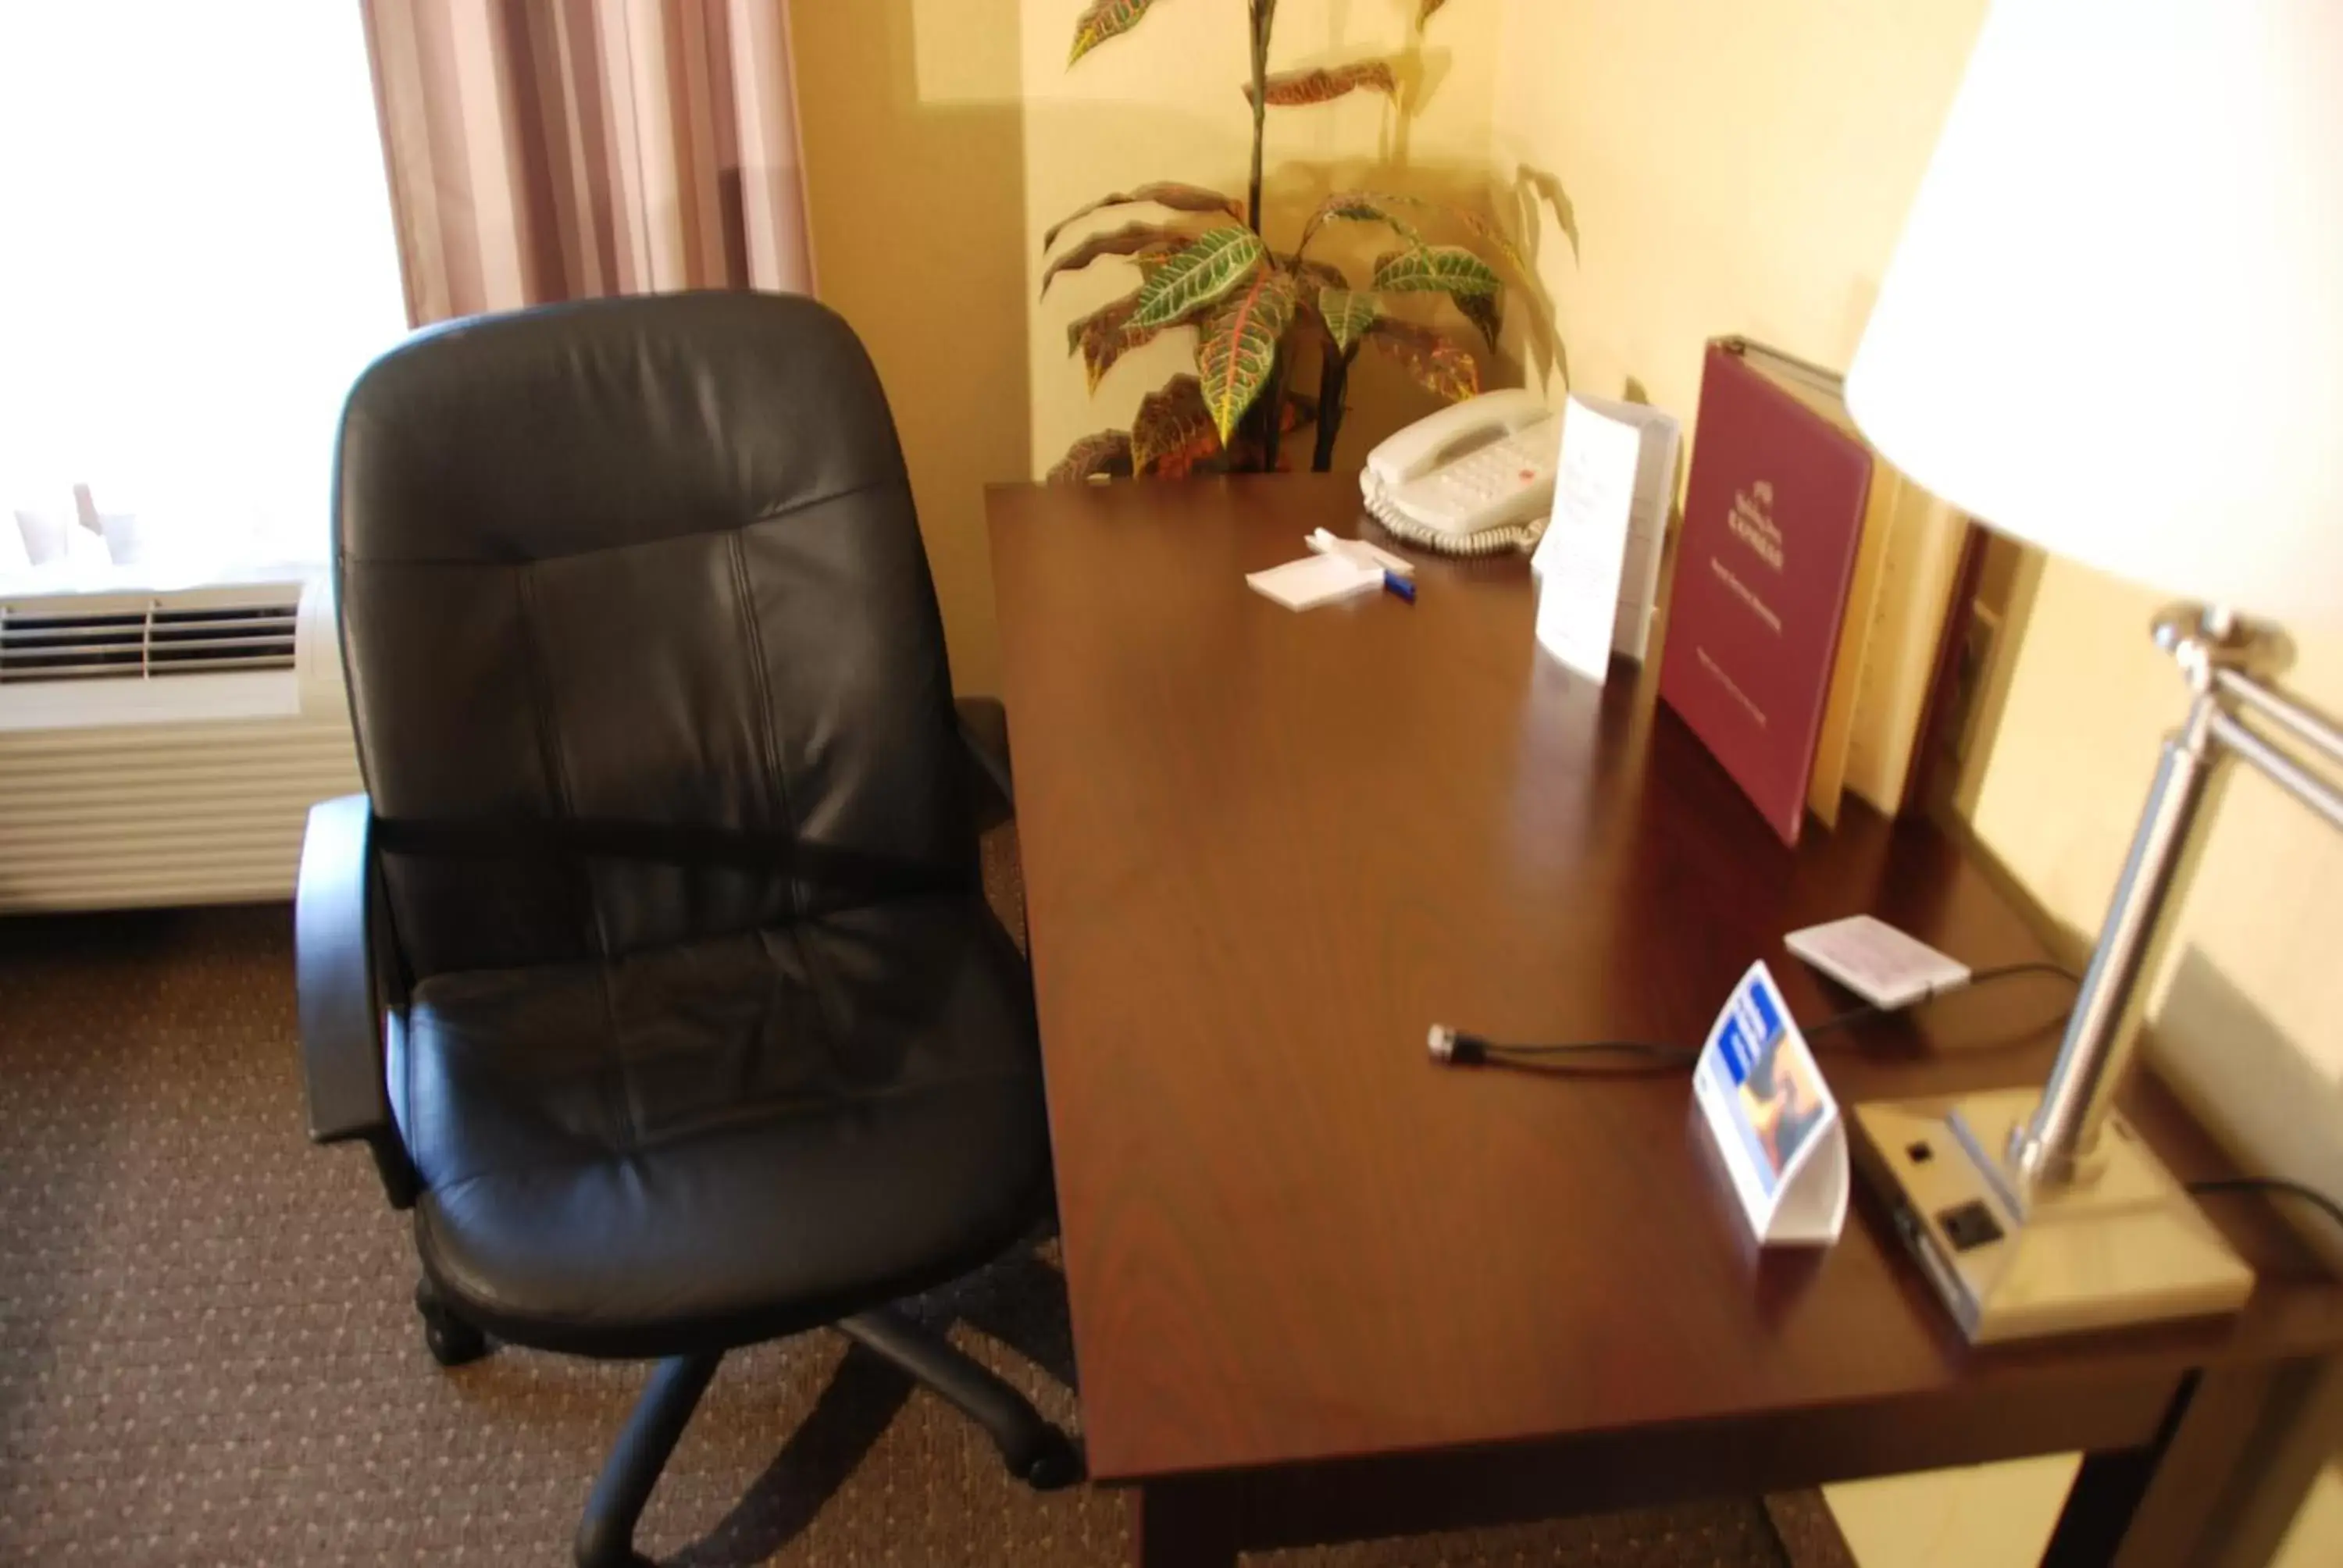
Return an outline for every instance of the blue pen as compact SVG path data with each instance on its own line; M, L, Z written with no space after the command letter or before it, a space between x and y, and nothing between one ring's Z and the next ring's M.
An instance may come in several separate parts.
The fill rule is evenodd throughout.
M1416 600L1416 588L1413 581L1389 570L1384 570L1383 574L1383 585L1385 590L1412 605Z

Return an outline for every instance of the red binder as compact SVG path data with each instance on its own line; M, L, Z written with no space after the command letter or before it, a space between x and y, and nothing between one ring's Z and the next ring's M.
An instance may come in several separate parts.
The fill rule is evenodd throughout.
M1745 362L1734 342L1708 346L1661 670L1660 696L1697 734L1787 845L1797 843L1805 814L1807 790L1866 510L1874 462L1866 447Z

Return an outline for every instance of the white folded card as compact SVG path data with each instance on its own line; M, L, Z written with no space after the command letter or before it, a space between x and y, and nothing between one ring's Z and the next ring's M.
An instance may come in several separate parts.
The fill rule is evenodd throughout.
M1650 407L1573 395L1566 403L1553 513L1531 562L1538 593L1534 631L1538 644L1571 668L1601 683L1614 652L1640 661L1645 655L1673 486L1680 425L1672 416Z
M1868 915L1858 915L1788 933L1784 943L1793 952L1879 1008L1896 1010L1940 991L1966 986L1971 975L1967 967L1892 926Z
M1845 1128L1838 1106L1765 965L1759 960L1744 976L1714 1024L1694 1072L1695 1101L1727 1171L1742 1212L1759 1243L1824 1244L1835 1241L1845 1221L1850 1170Z

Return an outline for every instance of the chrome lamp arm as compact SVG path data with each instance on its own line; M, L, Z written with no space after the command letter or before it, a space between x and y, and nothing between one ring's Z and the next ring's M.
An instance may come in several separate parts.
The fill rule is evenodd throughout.
M2217 609L2184 605L2166 611L2154 623L2155 640L2177 661L2195 693L2187 719L2168 739L2049 1081L2034 1115L2013 1134L2007 1157L2020 1189L2089 1179L2106 1116L2137 1040L2144 987L2169 929L2165 914L2187 879L2198 844L2194 829L2218 762L2230 754L2245 759L2338 829L2343 830L2343 793L2247 722L2258 717L2313 752L2343 765L2343 727L2274 688L2268 680L2290 661L2284 636Z

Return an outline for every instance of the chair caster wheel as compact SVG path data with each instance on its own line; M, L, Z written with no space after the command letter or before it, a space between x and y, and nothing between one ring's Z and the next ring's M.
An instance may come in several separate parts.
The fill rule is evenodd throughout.
M1054 1428L1049 1428L1045 1438L1016 1473L1034 1492L1053 1492L1074 1484L1083 1478L1085 1467L1081 1453L1070 1439Z
M450 1312L422 1283L417 1285L415 1301L417 1310L423 1322L426 1346L436 1362L443 1368L457 1368L477 1361L488 1354L490 1346L486 1335L476 1326Z
M427 1322L425 1332L426 1346L438 1365L447 1368L459 1367L486 1357L489 1349L486 1337L480 1331L468 1324Z

